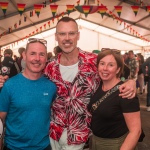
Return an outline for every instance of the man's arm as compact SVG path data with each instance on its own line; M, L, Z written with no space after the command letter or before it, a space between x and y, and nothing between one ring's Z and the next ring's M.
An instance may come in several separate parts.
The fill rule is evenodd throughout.
M131 79L122 84L119 88L119 90L121 94L118 95L122 97L122 98L126 98L130 99L134 97L135 97L136 91L136 82L133 80Z
M3 148L3 144L4 130L4 124L7 113L5 112L0 112L0 150L4 149Z

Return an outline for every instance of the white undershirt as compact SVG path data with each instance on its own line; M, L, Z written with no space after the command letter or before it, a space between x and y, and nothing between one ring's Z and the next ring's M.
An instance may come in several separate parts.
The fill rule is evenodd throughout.
M72 82L76 76L78 72L78 61L76 64L69 66L65 66L60 64L59 66L60 68L60 72L63 80L67 81Z

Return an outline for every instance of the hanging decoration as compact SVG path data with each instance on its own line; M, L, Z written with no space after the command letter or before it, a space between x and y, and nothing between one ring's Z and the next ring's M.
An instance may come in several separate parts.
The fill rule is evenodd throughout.
M150 6L147 6L147 10L149 13L150 15Z
M87 17L89 13L90 9L91 6L87 5L83 5L82 8L83 12L85 15L85 17Z
M74 10L74 5L66 5L67 9L68 15Z
M86 18L88 14L90 14L94 13L98 11L99 6L93 6L87 5L83 5L81 6L75 6L75 10L76 10L81 13L85 14Z
M136 16L138 12L139 8L139 6L131 6L132 9L135 15Z
M48 21L48 25L50 29L50 21Z
M51 13L52 11L52 16L53 16L49 22L48 20L48 22L35 31L32 32L23 39L25 39L30 36L34 36L32 35L37 34L40 32L42 32L42 30L46 30L46 28L50 27L51 20L52 21L54 25L54 22L55 19L59 20L59 17L63 17L63 15L68 13L68 16L72 11L76 10L80 12L81 13L85 14L85 17L89 16L87 15L89 14L96 13L100 13L102 17L107 13L108 16L114 18L112 19L118 21L116 22L121 24L120 25L123 23L125 29L130 31L131 34L138 37L142 40L147 41L145 42L150 42L150 41L146 39L142 36L136 31L132 28L133 27L122 20L120 18L123 6L114 6L117 13L119 17L118 17L110 11L106 11L108 10L107 7L102 4L99 7L100 2L101 1L97 0L98 5L97 6L87 5L78 5L80 4L80 0L78 0L76 6L74 5L66 5L67 9L66 8L66 12L63 12L60 14L55 15L57 11L58 7L58 5L50 5ZM37 14L38 18L42 7L46 7L46 1L41 4L36 4L34 5L35 13ZM6 2L0 2L0 5L5 15L8 5L8 3ZM9 29L1 34L0 33L0 38L3 36L12 32L13 26L9 28L7 28ZM23 12L25 7L25 3L23 8L21 5L18 5L18 10L21 16ZM135 15L136 16L138 12L139 6L131 6L132 10L134 11ZM21 25L21 19L17 21L19 22L17 23L15 23L14 26L15 30L18 26L19 25ZM146 11L150 13L150 6L146 6ZM30 11L30 17L34 16L33 15L33 11L34 10ZM24 17L24 21L25 23L27 18L25 15ZM50 0L51 2L54 0ZM87 1L85 2L84 0L85 4ZM16 42L18 42L17 40ZM15 43L14 44L15 46Z
M0 2L0 5L2 10L5 16L8 6L8 2Z
M19 25L21 25L21 20L19 20Z
M36 13L38 17L39 17L42 6L42 4L34 4L35 13Z
M41 4L43 4L43 8L47 7L46 6L46 1L45 1Z
M25 7L26 4L23 4L17 3L18 10L21 16L24 11Z
M24 22L26 22L27 18L28 17L24 16Z
M121 16L122 8L122 6L114 6L115 9L119 17Z
M57 11L58 5L50 5L50 8L53 16L54 18Z
M103 18L103 17L106 13L107 9L108 10L106 6L102 5L100 6L98 6L98 13L100 13L102 18Z
M34 10L30 11L30 17L34 16L33 15L33 11Z
M17 23L15 23L14 26L15 30L17 27Z

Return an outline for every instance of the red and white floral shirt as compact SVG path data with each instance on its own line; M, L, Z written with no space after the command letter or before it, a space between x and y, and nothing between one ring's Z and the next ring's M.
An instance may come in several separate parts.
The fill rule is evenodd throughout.
M58 59L53 61L48 64L45 70L45 74L56 84L57 88L57 95L56 100L54 100L52 107L52 117L50 127L50 137L57 141L59 140L64 129L64 128L68 128L67 129L68 144L78 144L85 143L87 140L91 131L90 130L91 114L87 111L87 106L90 100L91 95L95 92L99 85L100 79L97 71L96 62L97 55L95 54L79 50L79 54L78 73L72 82L65 81L62 79L59 67L60 60L61 54L58 55Z

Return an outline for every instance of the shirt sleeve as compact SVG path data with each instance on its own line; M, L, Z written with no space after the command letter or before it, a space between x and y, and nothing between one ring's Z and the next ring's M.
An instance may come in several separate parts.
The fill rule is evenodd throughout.
M3 112L8 112L8 110L10 102L10 97L8 92L6 82L5 84L1 90L0 95L0 111Z
M136 112L140 110L139 100L138 97L134 97L133 99L125 99L121 98L120 102L121 104L121 108L123 113Z

